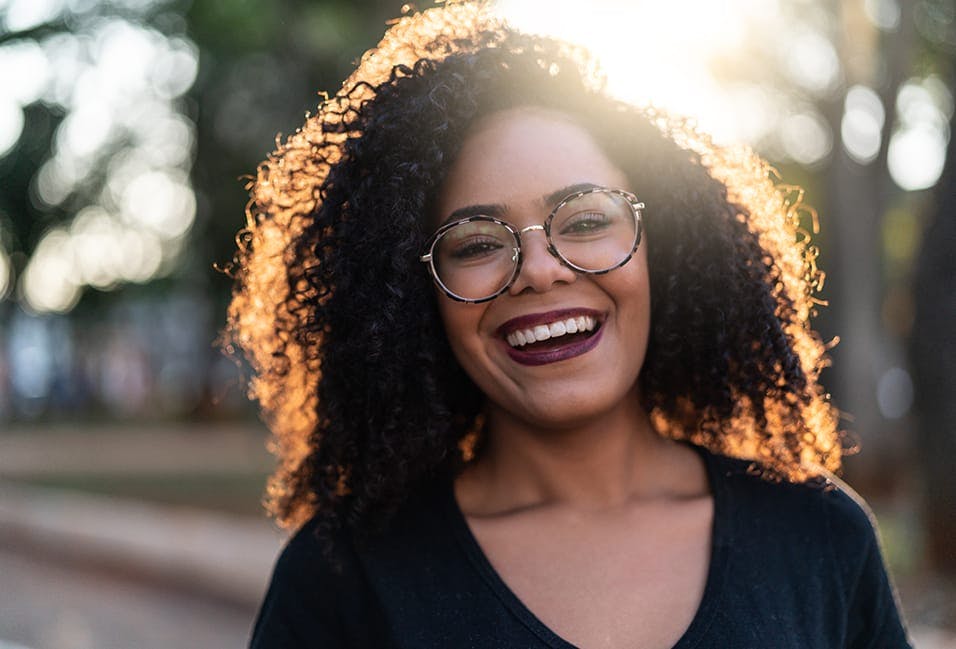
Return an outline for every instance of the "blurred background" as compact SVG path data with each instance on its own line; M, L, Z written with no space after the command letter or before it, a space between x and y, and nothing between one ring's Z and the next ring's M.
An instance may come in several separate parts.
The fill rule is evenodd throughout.
M358 58L408 6L382 0L0 0L0 648L242 647L282 537L261 514L260 495L271 466L264 428L245 399L242 368L219 352L214 341L222 324L231 282L216 267L229 265L246 200L244 177L321 101L317 91L335 92ZM774 163L784 183L800 185L818 214L819 265L828 273L816 326L836 346L824 380L862 452L847 460L845 476L873 505L918 648L956 647L956 146L951 138L956 82L956 0L794 0L529 2L502 0L499 7L516 25L589 45L603 59L613 93L691 116L720 141L748 143Z

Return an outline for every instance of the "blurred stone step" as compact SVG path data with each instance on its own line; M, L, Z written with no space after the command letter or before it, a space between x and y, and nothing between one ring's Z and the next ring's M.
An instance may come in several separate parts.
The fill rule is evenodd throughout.
M0 545L59 560L126 572L141 578L153 579L247 605L261 601L273 564L286 535L267 520L203 510L170 506L0 481Z

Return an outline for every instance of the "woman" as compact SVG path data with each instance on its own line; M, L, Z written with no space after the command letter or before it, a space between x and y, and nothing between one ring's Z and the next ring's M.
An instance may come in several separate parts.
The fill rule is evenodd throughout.
M769 167L747 151L722 149L680 122L608 99L583 54L551 40L514 33L473 5L453 4L399 20L332 99L260 167L239 252L229 331L255 366L252 388L275 435L280 465L270 484L268 505L281 523L299 530L281 555L252 637L255 647L908 647L868 512L830 472L839 468L841 447L833 409L817 380L826 349L808 324L820 275L799 225L800 211L769 178Z

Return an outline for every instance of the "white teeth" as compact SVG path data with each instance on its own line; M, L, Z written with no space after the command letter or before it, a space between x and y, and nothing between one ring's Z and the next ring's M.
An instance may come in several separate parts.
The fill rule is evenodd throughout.
M533 331L534 341L543 341L549 339L552 335L548 326L542 325L534 327Z
M596 319L590 316L580 316L554 322L547 325L539 325L531 329L518 330L507 335L505 340L513 347L520 347L533 342L542 341L568 334L593 330L597 323Z

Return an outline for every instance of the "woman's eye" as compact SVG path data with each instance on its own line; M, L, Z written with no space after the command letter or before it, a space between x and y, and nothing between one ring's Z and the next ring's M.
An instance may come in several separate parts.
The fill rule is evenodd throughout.
M605 229L611 225L611 219L605 214L601 212L585 212L576 214L565 222L562 226L559 234L563 235L570 234L588 234L597 232Z
M450 252L450 258L465 261L479 259L486 256L492 255L504 247L499 241L492 239L473 239L456 244Z

